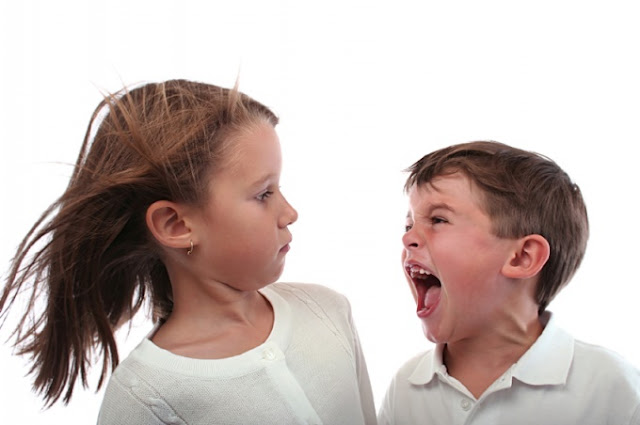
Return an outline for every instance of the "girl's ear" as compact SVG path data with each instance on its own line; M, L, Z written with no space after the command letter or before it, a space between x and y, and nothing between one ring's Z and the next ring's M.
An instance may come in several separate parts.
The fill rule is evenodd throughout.
M548 242L543 236L536 234L532 234L519 239L516 244L516 248L513 252L507 263L502 267L502 274L508 278L524 279L536 276L541 270L548 260L550 253L550 247Z
M170 201L163 200L155 202L149 206L146 212L146 223L148 228L157 241L163 246L171 248L189 248L192 241L192 231L185 218L184 206Z

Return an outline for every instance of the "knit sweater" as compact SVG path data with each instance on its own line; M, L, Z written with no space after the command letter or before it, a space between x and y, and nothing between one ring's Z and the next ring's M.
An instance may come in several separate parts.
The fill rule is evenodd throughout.
M376 423L372 392L365 362L346 298L324 287L316 285L275 283L261 290L273 307L274 315L273 329L264 343L242 354L224 359L207 360L182 357L160 348L146 337L117 368L108 383L98 420L98 425L173 424L262 424L299 424L352 425Z

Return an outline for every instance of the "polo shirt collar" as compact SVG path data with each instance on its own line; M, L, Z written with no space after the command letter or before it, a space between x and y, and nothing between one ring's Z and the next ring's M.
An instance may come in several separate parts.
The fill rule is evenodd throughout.
M549 312L545 312L539 317L545 329L536 341L515 364L512 371L512 377L530 385L558 385L566 383L574 352L574 340L572 336L563 330L556 326L554 316Z
M443 353L445 344L437 344L435 348L426 353L419 362L413 372L408 379L410 383L417 385L423 385L429 383L437 373L442 373L446 374L446 367L443 362Z
M544 327L543 331L536 341L514 365L511 370L511 377L530 385L554 385L565 384L573 358L574 346L574 340L572 336L556 326L554 317L551 312L544 312L540 317L541 322ZM437 375L446 375L446 367L443 362L443 353L445 344L437 344L435 348L426 353L419 362L408 379L410 383L417 385L424 385L430 382Z

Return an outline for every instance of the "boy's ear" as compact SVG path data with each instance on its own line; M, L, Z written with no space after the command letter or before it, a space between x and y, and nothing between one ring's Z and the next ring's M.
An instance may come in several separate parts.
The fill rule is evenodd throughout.
M146 223L148 228L157 241L162 245L171 248L189 248L192 238L191 228L185 220L184 207L171 201L162 200L155 202L149 206L146 212Z
M550 254L550 247L548 242L543 236L536 234L531 234L517 240L516 247L508 261L502 268L502 274L508 278L525 279L537 275L546 263Z

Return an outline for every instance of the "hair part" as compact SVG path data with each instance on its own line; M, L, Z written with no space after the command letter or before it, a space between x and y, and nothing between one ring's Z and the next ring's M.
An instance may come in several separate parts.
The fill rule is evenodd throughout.
M589 231L587 211L580 189L554 161L539 154L515 148L501 143L489 141L479 141L449 146L426 155L406 170L410 173L405 184L405 190L432 182L434 178L459 172L465 175L482 191L481 207L490 218L496 236L504 238L518 238L532 234L539 234L547 240L550 246L550 257L540 273L536 290L536 300L539 306L539 312L543 312L554 297L571 279L584 257Z
M87 388L87 374L94 353L102 359L102 373L96 388L101 388L107 375L120 363L114 333L119 326L129 321L149 297L154 321L167 319L173 307L171 286L160 248L146 227L145 214L150 204L161 199L201 206L207 199L207 189L212 173L224 166L235 133L258 122L278 123L278 118L270 109L238 91L186 80L172 80L160 83L152 83L105 96L92 115L69 185L61 197L48 208L23 239L12 262L6 285L0 295L0 319L4 319L20 293L27 291L30 303L12 334L19 354L31 356L35 387L49 407L61 398L66 404L70 400L77 379ZM35 303L43 300L44 308L38 311Z

